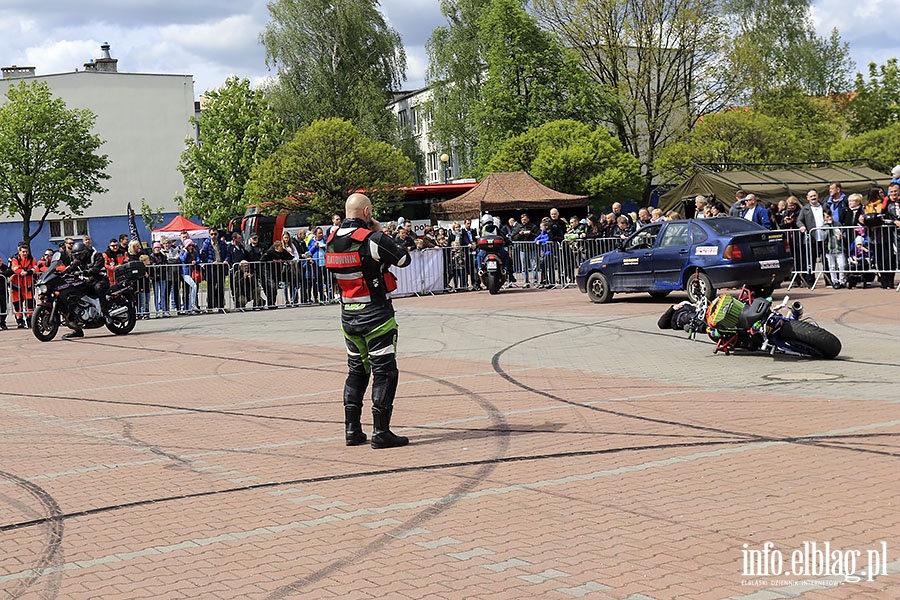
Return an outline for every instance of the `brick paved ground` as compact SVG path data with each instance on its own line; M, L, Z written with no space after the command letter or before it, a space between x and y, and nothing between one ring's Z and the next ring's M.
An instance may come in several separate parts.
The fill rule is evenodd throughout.
M883 290L795 292L814 316L845 343L840 361L812 361L762 355L714 356L711 344L656 330L655 321L668 303L641 296L597 307L575 290L514 290L492 298L484 292L398 300L401 376L394 427L413 441L407 448L381 451L343 446L340 395L346 365L334 306L139 322L134 334L120 338L95 330L82 341L39 343L27 331L0 332L0 598L549 598L646 599L900 598L900 509L898 503L900 296ZM790 571L792 553L810 542L844 552L834 571L848 570L857 549L856 573L866 568L869 550L879 551L876 576L847 584L844 576L744 575L744 550L760 550L771 541L768 563L782 555L784 571Z

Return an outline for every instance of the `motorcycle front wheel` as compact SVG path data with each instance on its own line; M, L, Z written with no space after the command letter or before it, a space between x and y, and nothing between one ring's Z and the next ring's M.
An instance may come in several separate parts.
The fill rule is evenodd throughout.
M35 308L32 318L32 331L37 340L44 342L48 342L54 339L58 332L60 323L58 317L53 319L51 307L40 305Z
M115 303L110 306L109 312L112 312L119 308L127 306L127 311L117 315L107 317L106 326L109 331L116 335L125 335L129 333L134 329L136 322L136 310L133 304Z
M794 351L817 358L832 359L838 356L842 347L840 340L829 332L809 322L794 320L787 320L782 325L779 335L782 341Z

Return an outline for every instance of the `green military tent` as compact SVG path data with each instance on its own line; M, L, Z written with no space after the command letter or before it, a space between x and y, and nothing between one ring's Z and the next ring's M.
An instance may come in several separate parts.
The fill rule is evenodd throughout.
M664 211L675 210L684 215L686 204L690 207L689 211L693 213L693 199L698 195L713 196L727 207L732 206L737 190L754 193L763 204L784 199L792 195L797 196L803 203L808 189L816 189L821 197L827 196L830 183L840 181L844 194L859 193L865 197L871 187L880 185L886 189L891 180L891 176L867 167L833 165L813 168L787 167L777 170L756 170L752 169L716 172L704 169L694 174L684 182L661 196L658 206Z

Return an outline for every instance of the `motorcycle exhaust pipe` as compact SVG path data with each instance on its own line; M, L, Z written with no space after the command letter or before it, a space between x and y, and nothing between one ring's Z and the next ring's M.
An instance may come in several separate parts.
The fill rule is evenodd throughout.
M127 313L128 309L127 307L121 306L116 308L109 312L109 317L114 317Z
M803 305L798 301L794 301L790 306L791 314L794 319L798 320L802 317L803 313Z

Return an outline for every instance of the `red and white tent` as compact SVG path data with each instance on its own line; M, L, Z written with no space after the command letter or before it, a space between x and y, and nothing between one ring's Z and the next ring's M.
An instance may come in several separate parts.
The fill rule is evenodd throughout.
M180 232L187 231L192 239L196 242L204 240L209 237L208 232L208 228L197 224L180 215L176 215L170 222L157 229L152 231L152 241L159 241L163 236L180 243Z

